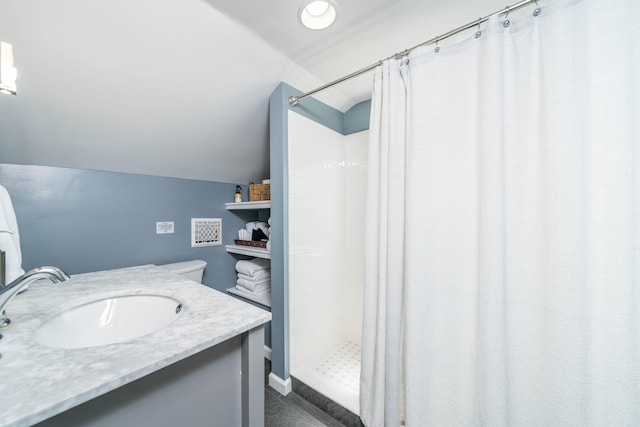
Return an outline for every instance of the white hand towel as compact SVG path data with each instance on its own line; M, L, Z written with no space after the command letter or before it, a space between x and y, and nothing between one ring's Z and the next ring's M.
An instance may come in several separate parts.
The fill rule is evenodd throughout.
M250 222L247 222L246 225L246 229L249 233L250 236L254 230L258 228L257 225L258 221L254 221Z
M6 189L0 185L0 250L5 251L6 271L5 280L7 284L11 282L25 273L21 266L22 261L21 250L18 227L16 218L11 199Z
M241 286L237 285L235 288L242 293L246 293L248 295L260 295L265 294L271 292L271 288L265 289L260 289L253 291L251 291Z
M265 271L261 271L252 276L241 273L237 273L237 278L253 282L259 282L265 280L263 279L268 279L268 281L271 277L271 273L269 269Z
M241 260L236 263L236 271L247 275L252 276L261 271L270 270L270 261L266 259L255 258L250 260Z
M271 288L271 284L270 279L260 283L256 283L248 281L241 279L237 279L236 285L246 289L253 292L257 292L263 290Z

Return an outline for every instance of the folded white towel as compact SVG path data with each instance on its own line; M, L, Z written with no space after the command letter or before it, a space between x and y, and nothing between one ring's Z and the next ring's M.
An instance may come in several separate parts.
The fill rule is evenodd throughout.
M238 233L239 240L252 240L251 237L252 237L250 233L245 229L240 229Z
M5 269L5 280L7 284L11 282L25 273L22 267L22 261L20 241L18 227L16 218L11 199L6 189L0 185L0 250L5 251L5 260L6 264Z
M268 284L257 286L246 286L238 281L236 285L236 288L249 292L259 294L263 293L268 292L272 289L271 288L270 284Z
M247 222L245 227L246 229L249 233L250 235L253 231L253 230L257 228L257 224L256 226L257 221L253 221L251 222Z
M238 278L236 282L236 285L244 288L250 291L255 292L271 288L271 283L270 279L264 280L266 281L256 283L256 282L247 281L242 279Z
M271 292L271 290L270 288L266 289L261 289L254 291L249 290L241 286L237 285L236 288L237 289L242 292L244 292L248 294L259 295L265 294Z
M253 275L247 275L242 273L238 273L237 276L238 279L241 279L256 283L259 282L266 280L264 279L270 280L271 276L271 274L270 270L263 270Z
M241 260L236 263L236 272L252 276L256 275L256 273L267 270L270 270L270 261L266 259L255 258L250 260Z

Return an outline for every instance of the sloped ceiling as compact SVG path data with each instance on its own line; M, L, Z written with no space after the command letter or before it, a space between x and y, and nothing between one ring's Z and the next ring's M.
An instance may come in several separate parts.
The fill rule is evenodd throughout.
M338 0L339 19L326 31L308 31L297 22L298 1L288 0L55 0L0 0L0 39L13 44L19 73L17 97L0 96L0 163L32 164L113 171L239 183L246 183L268 177L268 97L281 80L304 92L506 5L491 0ZM358 78L317 96L342 111L369 97L371 75Z

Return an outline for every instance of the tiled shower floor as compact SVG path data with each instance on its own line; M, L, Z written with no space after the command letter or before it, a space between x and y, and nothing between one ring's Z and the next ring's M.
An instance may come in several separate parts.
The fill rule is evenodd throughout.
M359 345L351 342L344 342L339 348L332 353L315 368L316 374L323 378L327 378L334 384L355 396L359 396L359 383L361 363L361 349Z
M346 341L337 347L334 351L330 353L316 366L301 369L296 378L355 414L359 414L359 384L361 361L361 350L358 344Z
M312 427L328 426L332 427L345 426L362 426L355 414L359 414L359 385L361 354L360 345L350 342L344 342L328 354L318 365L304 369L299 374L299 379L304 385L294 379L294 391L286 396L282 396L268 386L265 387L265 427L307 426ZM270 370L270 362L266 361L265 372L265 384L268 383L268 374ZM338 403L339 405L332 404L331 401ZM301 395L297 394L295 390L299 391Z

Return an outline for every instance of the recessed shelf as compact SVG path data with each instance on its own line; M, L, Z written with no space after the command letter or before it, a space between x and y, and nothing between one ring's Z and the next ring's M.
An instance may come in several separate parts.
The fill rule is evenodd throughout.
M238 203L230 202L225 204L227 210L249 210L266 209L270 209L271 203L270 199L265 201L242 202Z
M242 291L236 287L227 289L227 292L237 296L239 296L248 300L255 302L259 304L270 308L272 299L271 296L271 292L266 293L262 294L255 294L248 292Z
M225 249L229 253L244 255L252 257L267 259L271 259L271 251L263 248L239 245L225 245ZM227 292L231 294L256 303L266 307L270 308L272 300L270 292L262 294L255 294L241 290L236 287L227 289ZM271 209L271 200L264 201L247 202L235 203L231 202L225 204L227 210L250 210Z
M235 245L226 245L225 247L227 252L232 253L249 256L267 259L271 259L271 252L268 250L263 248L247 246Z

